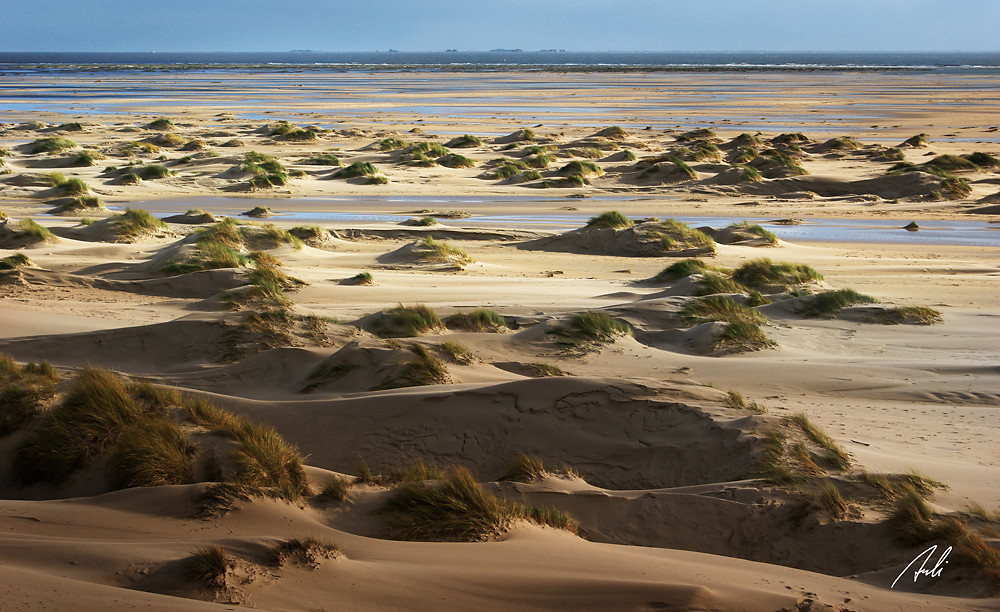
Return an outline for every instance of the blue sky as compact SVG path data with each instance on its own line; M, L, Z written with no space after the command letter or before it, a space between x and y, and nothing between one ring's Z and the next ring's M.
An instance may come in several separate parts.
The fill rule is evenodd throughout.
M484 50L497 47L526 49L561 48L580 51L831 50L943 50L1000 51L1000 0L626 0L501 0L354 0L350 2L310 0L174 0L166 3L135 0L0 0L0 51L284 51L294 49L325 51L370 51L394 48L407 51Z

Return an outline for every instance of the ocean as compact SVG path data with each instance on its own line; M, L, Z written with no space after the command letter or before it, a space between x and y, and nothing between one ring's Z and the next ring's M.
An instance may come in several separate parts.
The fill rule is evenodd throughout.
M0 76L11 73L149 71L407 71L489 71L522 70L568 72L633 71L640 72L699 71L910 71L983 74L1000 73L1000 52L612 52L524 51L515 49L480 52L452 51L424 52L383 51L375 52L318 52L314 51L185 53L37 52L0 52Z

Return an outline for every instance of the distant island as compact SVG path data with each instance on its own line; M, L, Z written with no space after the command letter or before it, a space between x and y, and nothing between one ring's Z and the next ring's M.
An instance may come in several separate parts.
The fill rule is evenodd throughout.
M490 52L511 53L523 52L522 51L522 49L506 49L499 48L495 49L491 49Z

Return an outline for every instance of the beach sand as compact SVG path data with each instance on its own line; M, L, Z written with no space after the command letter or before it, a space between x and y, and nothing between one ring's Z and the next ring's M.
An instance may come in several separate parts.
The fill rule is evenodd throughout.
M83 113L0 109L0 165L1 258L24 253L31 261L3 273L0 295L0 351L22 364L48 360L63 380L39 405L48 411L64 400L78 369L90 365L182 391L272 428L301 451L313 493L287 501L253 496L225 514L196 515L205 474L165 487L118 488L108 447L62 481L25 484L16 451L42 417L0 438L1 609L212 609L223 603L273 610L382 609L998 610L996 566L955 555L939 577L892 581L928 545L997 544L1000 471L999 248L911 240L891 242L788 242L712 227L716 250L651 218L851 219L933 226L935 220L998 221L1000 170L988 163L938 172L889 172L899 162L919 164L980 152L999 158L996 102L980 95L981 79L951 75L764 74L569 75L479 74L388 74L220 76L210 89L189 93L185 75L150 75L178 92L154 105L133 98L74 100ZM523 520L464 542L392 540L382 506L400 492L390 473L421 462L467 468L485 490L513 503L560 509L576 519L575 532ZM212 226L190 216L126 239L115 225L126 205L166 217L197 209L239 222L238 251L263 251L279 261L199 271L167 266L200 261L197 232ZM964 521L966 535L901 541L886 520L895 502L869 474L900 485L917 472L932 511ZM705 274L655 281L662 269L690 254L727 274L758 258L806 264L824 278L705 291ZM503 317L502 329L433 328L413 337L380 338L381 312L422 303L442 317L488 308ZM755 306L767 344L747 347L719 342L728 323L685 319L683 309L707 291ZM267 546L307 535L336 543L341 553L274 563ZM198 583L184 571L196 549L222 545L231 563L222 581ZM803 315L816 292L850 288L875 298L817 318ZM82 179L105 206L48 214L72 198L48 173ZM573 335L574 315L604 314L629 330L588 342ZM174 417L198 447L199 466L211 447L232 479L220 438L196 423ZM942 317L933 325L868 323L896 307L930 307ZM538 456L547 470L529 482L498 481L518 452ZM342 503L316 496L335 475L363 476L362 459L377 477L354 485ZM475 165L451 169L423 143L445 144L466 133L482 142L449 148ZM633 228L581 230L575 222L614 209L638 221ZM248 272L267 268L289 276L277 302ZM355 162L371 163L387 183L332 175ZM262 182L275 166L245 166L251 151L274 157L289 176ZM29 152L41 138L70 138L76 146L52 155ZM843 464L802 424L801 413L847 455ZM733 162L746 145L762 180L749 180ZM601 170L572 183L571 160L591 161ZM23 232L28 218L51 230L53 238L37 242ZM522 175L539 153L552 158L536 178ZM427 237L459 250L428 258ZM494 176L504 157L524 182ZM350 220L346 214L391 215L413 221ZM82 149L101 153L92 166L73 165ZM324 152L339 157L339 167L308 162ZM174 172L125 184L154 166ZM270 207L270 218L241 216L256 205ZM133 77L117 76L100 87L123 89ZM516 220L531 215L552 216L549 225ZM899 146L917 133L927 135L921 146ZM390 137L406 142L403 148L380 150ZM343 213L333 220L301 221L323 213ZM167 130L149 127L158 117L171 119ZM507 223L476 223L487 216L510 217ZM782 483L775 466L800 479ZM827 503L831 486L844 506ZM798 131L805 140L773 138Z

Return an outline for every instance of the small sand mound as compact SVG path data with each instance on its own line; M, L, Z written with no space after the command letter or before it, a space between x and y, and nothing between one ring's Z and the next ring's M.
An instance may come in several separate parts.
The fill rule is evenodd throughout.
M207 212L199 210L190 210L183 214L173 215L163 219L164 222L177 224L196 225L214 223L218 220L215 216Z
M598 229L584 228L559 235L531 241L518 246L525 249L588 253L617 256L640 257L689 257L714 254L715 250L713 240L701 232L671 220L645 220L626 228L602 228Z
M475 261L463 250L452 246L442 241L437 241L428 236L422 240L410 243L400 248L380 256L376 259L378 262L413 268L448 271L463 270L465 265Z

